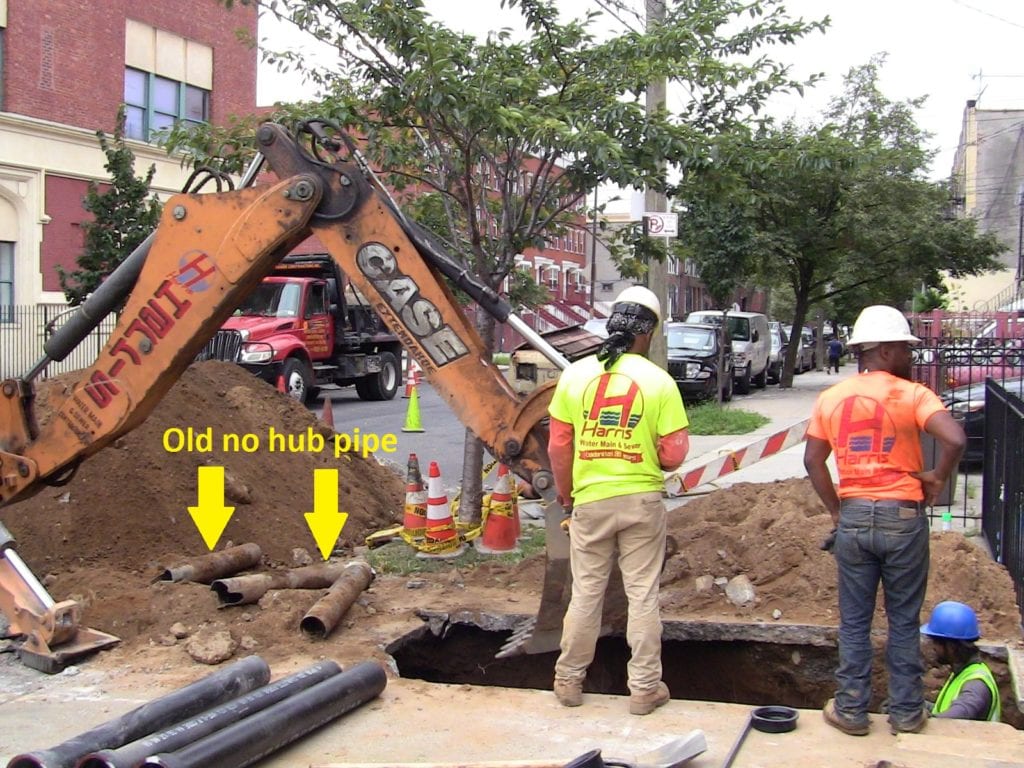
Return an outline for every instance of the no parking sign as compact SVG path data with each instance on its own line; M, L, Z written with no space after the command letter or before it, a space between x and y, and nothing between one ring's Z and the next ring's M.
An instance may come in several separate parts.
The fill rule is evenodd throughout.
M651 236L670 237L676 237L678 234L678 219L676 213L656 212L645 212L643 215L647 225L647 234Z

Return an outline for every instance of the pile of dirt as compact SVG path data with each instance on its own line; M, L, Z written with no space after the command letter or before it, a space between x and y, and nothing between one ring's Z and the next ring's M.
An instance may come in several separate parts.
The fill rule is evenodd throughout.
M308 410L235 365L212 361L191 366L144 423L83 462L68 485L44 489L35 496L2 510L2 518L15 536L21 556L40 575L93 566L155 574L183 559L208 552L187 508L196 505L199 466L225 467L226 504L236 507L221 542L254 542L261 547L267 565L292 564L294 548L318 553L303 514L312 511L314 469L339 469L341 511L350 513L338 544L347 549L362 543L367 533L401 520L404 491L402 481L373 460L349 453L334 459L333 433ZM38 397L38 416L41 424L69 394L67 378L44 382ZM290 450L317 447L316 436L323 438L324 450ZM197 441L200 435L210 435L210 447ZM257 439L259 449L245 450ZM230 436L240 437L237 450Z
M714 616L724 620L766 620L833 625L839 622L835 559L819 546L832 527L831 520L807 479L792 479L768 484L740 483L688 502L670 515L669 533L678 541L679 552L668 561L665 573L665 612ZM931 556L925 613L942 600L958 600L972 605L977 612L984 637L996 641L1020 638L1020 621L1012 581L1005 567L993 561L982 548L981 541L954 532L931 534ZM703 590L694 583L703 575L719 581L745 575L754 586L755 600L741 606L730 602L720 584ZM885 628L884 607L879 596L875 626Z

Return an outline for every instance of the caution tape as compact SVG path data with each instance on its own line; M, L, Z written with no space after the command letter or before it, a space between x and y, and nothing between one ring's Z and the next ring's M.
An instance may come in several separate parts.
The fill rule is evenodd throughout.
M511 483L512 502L503 504L509 508L509 512L503 512L498 504L493 511L491 505L491 494L486 494L482 498L480 523L474 524L463 522L458 519L458 506L461 495L461 488L456 493L449 504L456 532L456 536L449 540L438 542L427 541L425 537L425 529L412 532L399 525L369 534L365 539L365 544L372 549L399 539L418 551L430 554L439 554L455 549L459 545L469 542L481 536L490 513L511 515L511 511L518 502L518 491L516 483ZM495 459L485 466L482 472L482 478L486 478L499 462Z
M805 440L810 419L806 419L785 429L718 457L707 463L691 468L684 468L665 475L665 487L667 495L671 497L679 497L697 488L787 449Z

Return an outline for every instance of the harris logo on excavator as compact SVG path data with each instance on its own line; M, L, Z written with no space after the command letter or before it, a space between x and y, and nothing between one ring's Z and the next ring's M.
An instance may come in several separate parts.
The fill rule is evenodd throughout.
M407 343L411 341L427 352L434 364L440 367L468 354L468 348L449 325L445 324L442 314L433 303L420 294L420 289L414 279L401 271L393 253L381 243L367 243L359 249L356 260L360 270L371 282L386 304L377 308L390 315L396 322L393 332Z

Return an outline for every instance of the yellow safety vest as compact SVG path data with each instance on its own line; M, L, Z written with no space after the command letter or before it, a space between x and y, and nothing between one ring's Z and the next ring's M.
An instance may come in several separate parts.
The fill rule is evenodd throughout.
M933 709L933 714L937 715L949 709L953 703L958 697L964 684L972 680L982 680L989 689L991 696L991 703L986 720L997 722L1001 720L1001 704L998 688L991 672L985 663L976 662L965 667L959 674L950 676L940 691Z

